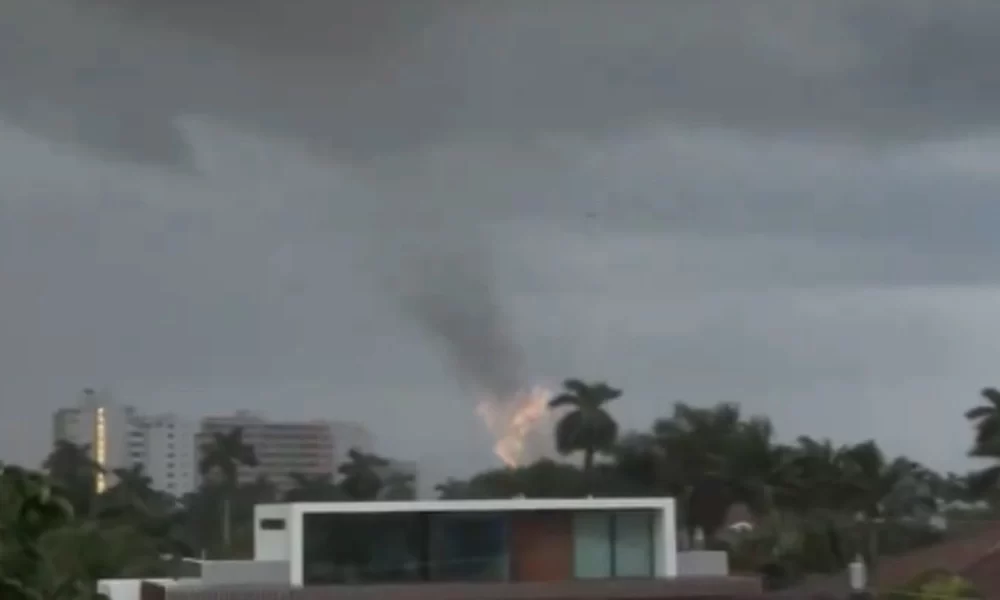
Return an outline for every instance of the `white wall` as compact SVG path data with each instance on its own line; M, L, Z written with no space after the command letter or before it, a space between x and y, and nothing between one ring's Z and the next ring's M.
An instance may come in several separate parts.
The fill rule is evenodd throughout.
M291 505L284 504L282 505L256 505L254 509L254 561L291 561L292 518ZM285 527L281 530L264 529L261 522L266 520L284 520Z
M105 595L111 600L141 600L141 585L143 581L154 583L169 587L197 586L201 584L200 579L148 579L114 579L98 580L97 591Z
M687 551L678 553L678 572L680 576L727 576L729 572L728 554L723 551Z
M206 586L257 585L286 585L290 583L290 566L288 561L249 560L231 560L227 561L205 561L202 565L202 572L201 583Z
M658 534L654 536L655 577L674 577L678 576L676 515L674 499L669 499L667 505L657 515L653 526Z

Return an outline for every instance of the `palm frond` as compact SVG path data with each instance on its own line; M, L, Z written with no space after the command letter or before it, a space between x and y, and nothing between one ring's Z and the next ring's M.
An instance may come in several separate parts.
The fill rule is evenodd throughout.
M994 409L1000 410L1000 392L996 388L988 387L981 390L980 394Z
M578 396L568 393L562 393L550 399L548 406L553 409L565 407L578 406L580 402L580 398Z

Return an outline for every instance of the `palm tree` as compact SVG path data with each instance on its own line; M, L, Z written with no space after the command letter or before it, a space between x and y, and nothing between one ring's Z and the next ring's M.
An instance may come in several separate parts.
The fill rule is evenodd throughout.
M232 540L232 503L237 489L239 466L256 467L258 462L253 446L243 442L243 428L237 427L226 433L214 433L211 441L203 445L199 469L203 477L208 478L214 473L220 473L223 490L222 509L222 529L223 546L227 552L231 550Z
M271 503L277 501L279 495L278 488L266 475L258 475L252 483L240 487L240 497L248 500L249 507L252 511L252 505Z
M394 471L389 473L384 477L382 487L377 496L379 500L391 500L395 501L412 500L416 499L415 476L411 473Z
M389 466L390 462L386 459L372 453L365 453L356 449L351 449L348 453L349 460L340 466L337 471L343 476L339 486L346 496L354 500L372 500L376 499L384 484L379 470Z
M622 396L622 391L603 383L588 384L576 379L569 379L563 382L564 391L548 402L551 409L569 408L570 412L566 413L557 423L555 434L557 450L564 455L579 451L584 455L583 467L586 474L592 471L596 452L613 452L618 433L618 424L605 408L608 403Z
M17 467L0 465L0 598L40 600L46 598L69 598L86 590L86 583L65 577L52 569L49 559L42 551L42 543L45 536L71 523L74 517L72 504L54 490L44 476Z
M114 469L112 472L116 481L115 485L108 490L105 495L111 499L113 504L119 505L132 504L144 511L152 511L164 508L167 503L163 494L154 489L152 480L145 472L142 464L136 464L126 469Z
M981 405L971 408L965 413L965 417L973 423L976 431L974 444L969 453L971 457L989 459L995 464L970 474L968 482L969 490L972 495L981 497L992 491L996 491L1000 478L1000 392L994 388L984 388L979 395L986 401L985 405Z
M846 447L843 453L844 461L844 484L849 488L849 496L843 508L856 515L859 521L867 530L862 537L866 539L870 565L874 568L879 552L879 541L886 530L886 523L929 517L937 507L927 476L928 471L920 465L903 457L889 460L873 440Z
M985 400L985 404L970 408L965 414L966 419L973 422L976 429L975 445L980 446L992 444L1000 437L1000 391L994 388L986 388L980 391L981 397Z
M727 477L733 489L736 500L743 503L756 515L773 515L786 501L795 483L794 461L796 456L794 448L788 445L775 443L773 426L767 418L756 417L741 425L738 436L733 442L727 465L728 473Z
M120 486L139 496L146 496L152 488L152 479L145 472L143 465L141 463L137 463L128 468L121 468L112 470L116 481L116 487Z
M228 491L219 486L202 485L197 489L183 495L178 501L178 510L176 514L180 517L176 527L180 532L179 536L200 554L215 556L220 555L223 524L219 517L220 508Z
M782 497L777 504L784 515L797 522L801 537L800 542L812 550L798 557L799 566L808 570L839 570L845 568L851 556L859 552L869 553L873 548L875 528L872 520L865 515L881 514L885 507L879 498L895 487L886 473L883 460L877 447L835 445L829 440L819 440L806 436L799 436L783 481ZM862 536L852 535L860 528L868 528Z
M113 471L116 481L115 485L97 498L93 516L103 526L111 527L121 525L133 528L140 532L144 532L159 528L162 521L169 518L175 507L175 500L168 494L153 489L151 479L145 474L141 465L134 465L127 469L117 469Z
M62 487L67 498L72 504L77 514L82 515L91 513L94 507L94 501L97 495L97 476L103 472L103 468L92 459L89 446L76 444L60 439L44 461L43 467L53 483Z
M923 516L936 509L936 502L933 496L929 469L904 457L889 460L873 440L848 447L845 451L847 484L853 487L851 506L869 519L903 518Z
M715 535L721 528L731 508L737 503L744 504L761 515L771 509L772 499L771 485L782 462L781 449L772 445L772 426L766 419L743 420L739 407L733 404L722 404L707 408L698 408L677 402L672 417L655 421L652 435L646 437L647 467L657 470L653 477L658 489L677 498L680 512L689 536L693 538L699 529L707 538Z

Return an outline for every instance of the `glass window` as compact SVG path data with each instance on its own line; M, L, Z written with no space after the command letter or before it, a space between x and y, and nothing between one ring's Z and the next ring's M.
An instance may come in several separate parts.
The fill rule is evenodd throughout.
M265 530L285 530L285 519L279 519L271 518L269 519L265 518L260 520L260 529Z
M612 553L611 534L612 530L611 513L600 511L576 512L573 517L573 551L574 575L578 578L607 578L612 576Z
M416 581L422 579L425 550L421 529L421 518L418 514L396 513L370 514L306 514L303 518L303 582L307 585L343 583L368 583Z
M581 511L573 515L574 574L576 578L653 577L653 557L654 553L653 530L654 516L648 511L622 511L618 512L596 511Z
M650 513L643 511L627 511L614 514L614 575L618 577L653 577L653 539L652 535L653 519Z
M428 577L434 581L504 581L509 579L509 561L508 544L509 518L503 514L479 513L470 514L454 513L428 514L429 551L428 558Z

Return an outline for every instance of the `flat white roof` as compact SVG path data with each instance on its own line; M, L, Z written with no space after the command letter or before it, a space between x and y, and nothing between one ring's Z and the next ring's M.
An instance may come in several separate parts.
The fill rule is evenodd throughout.
M641 509L660 511L672 508L673 502L672 498L575 498L571 499L529 498L474 500L385 501L353 502L316 502L258 505L258 508L273 507L285 507L293 513L387 513L393 512L408 513L435 512L500 512L554 510L576 511L581 510L618 510Z

